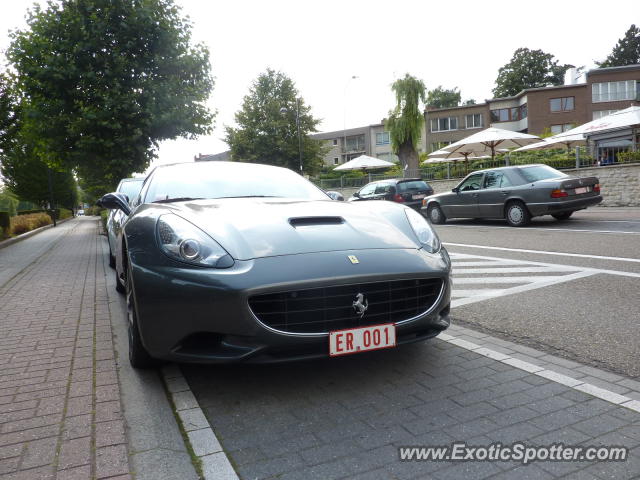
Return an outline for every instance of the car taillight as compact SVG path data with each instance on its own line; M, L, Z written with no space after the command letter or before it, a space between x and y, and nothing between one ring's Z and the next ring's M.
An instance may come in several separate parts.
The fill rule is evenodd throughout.
M595 184L593 187L593 192L600 193L600 186L599 184Z
M568 193L564 190L560 189L556 189L551 192L551 198L556 198L567 197L568 195Z
M399 194L395 194L393 198L394 200L394 201L402 203L406 200Z

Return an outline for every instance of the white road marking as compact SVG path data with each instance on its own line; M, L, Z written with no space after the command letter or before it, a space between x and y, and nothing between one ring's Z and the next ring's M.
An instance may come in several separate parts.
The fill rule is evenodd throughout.
M475 296L453 300L451 303L451 308L453 308L489 299L528 291L540 288L591 276L595 274L595 272L585 271L581 271L572 274L564 275L557 275L554 279L542 281L534 282L502 290L501 293L495 295ZM454 278L454 286L455 284L455 276Z
M555 276L510 276L488 277L453 277L453 281L454 285L479 284L497 284L530 283L538 281L547 281L556 279L557 275Z
M507 267L485 268L466 268L454 269L453 274L485 274L508 273L534 273L541 272L539 273L554 272L565 272L583 270L579 267L559 266L550 267L544 266L530 266L524 267Z
M494 297L503 295L505 291L504 289L482 289L462 290L454 288L451 295L453 297L474 297L478 296L489 297Z
M484 249L506 251L525 253L529 253L549 255L596 259L619 261L628 262L640 263L640 259L633 258L605 256L581 254L562 252L558 252L535 250L500 247L469 244L464 244L445 242L443 243L447 246L455 246L460 247ZM460 255L456 253L456 258Z
M636 235L640 235L640 232L628 231L593 230L585 229L567 229L547 227L527 227L516 229L514 227L506 226L494 226L472 225L457 225L449 224L451 225L442 224L437 227L471 228L476 229L482 228L501 229L510 229L514 231L520 231L525 232L529 230L559 231L567 232L590 233L594 233Z
M464 340L448 333L441 333L437 338L449 343L527 372L534 374L576 390L583 392L606 401L615 405L621 406L635 411L640 413L640 402L624 395L621 395L611 391L556 372L530 362L526 362L475 343Z

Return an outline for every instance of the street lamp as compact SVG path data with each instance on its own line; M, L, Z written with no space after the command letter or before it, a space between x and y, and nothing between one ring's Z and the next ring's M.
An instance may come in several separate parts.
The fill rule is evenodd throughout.
M349 85L352 80L359 78L358 76L352 75L347 81L345 85L344 94L344 101L343 124L343 146L345 154L345 163L348 159L346 140L346 121L347 99L347 90Z
M298 141L299 161L299 165L300 173L303 177L303 167L302 146L300 128L300 100L299 96L296 100L296 124ZM285 114L289 111L285 106L280 109L280 114Z

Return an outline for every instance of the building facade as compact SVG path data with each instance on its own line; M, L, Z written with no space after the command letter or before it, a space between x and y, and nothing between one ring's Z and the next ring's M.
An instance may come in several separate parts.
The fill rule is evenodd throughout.
M640 65L593 69L586 73L584 83L528 89L524 90L512 97L490 99L481 104L439 109L428 109L425 114L427 152L432 152L474 133L475 129L493 127L538 135L549 132L555 134L568 130L576 126L632 105L640 105Z

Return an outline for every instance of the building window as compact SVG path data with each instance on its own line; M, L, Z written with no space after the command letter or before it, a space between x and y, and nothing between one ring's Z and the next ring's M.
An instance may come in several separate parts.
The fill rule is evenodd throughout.
M562 97L560 98L554 98L550 99L550 108L551 112L557 112L570 111L574 110L574 97Z
M339 163L339 157L334 157L333 159L333 163L334 165L338 165Z
M470 114L465 116L465 128L469 129L474 128L482 128L483 126L483 119L482 114Z
M338 139L333 139L333 145L336 146L338 145Z
M504 108L506 109L501 109L491 110L491 121L494 122L505 122L509 121L509 109Z
M625 81L596 83L592 84L592 99L593 103L615 101L632 100L637 98L636 85L636 80L629 80Z
M451 141L443 141L439 142L435 142L431 143L431 152L434 152L439 150L452 143Z
M527 108L527 103L517 107L490 110L490 118L492 123L497 122L501 122L516 121L521 120L527 118L528 111Z
M458 117L444 117L442 118L437 118L431 119L431 132L447 131L452 130L458 130Z
M551 125L550 129L553 134L558 134L569 130L573 128L573 124L560 124L556 125Z
M382 132L380 133L376 133L376 145L386 145L390 143L390 139L389 132Z
M351 136L346 138L346 150L350 152L355 151L365 151L365 134L360 135Z
M619 111L620 110L601 110L597 111L593 111L593 118L591 119L595 120Z

